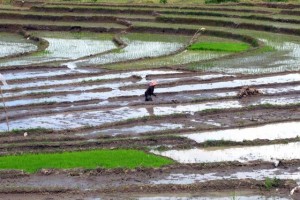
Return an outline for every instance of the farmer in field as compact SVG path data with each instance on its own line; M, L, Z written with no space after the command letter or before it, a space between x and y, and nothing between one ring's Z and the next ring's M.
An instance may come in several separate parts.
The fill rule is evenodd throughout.
M154 96L156 96L156 94L154 94L154 89L157 84L157 81L154 80L150 82L149 85L149 86L145 93L145 101L152 101L152 96L151 98L152 94Z

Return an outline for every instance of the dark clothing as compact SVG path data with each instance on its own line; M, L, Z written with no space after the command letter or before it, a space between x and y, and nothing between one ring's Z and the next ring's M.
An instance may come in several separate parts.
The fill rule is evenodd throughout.
M152 94L154 96L156 96L154 93L154 86L149 86L145 93L145 101L152 101L152 96L151 98Z

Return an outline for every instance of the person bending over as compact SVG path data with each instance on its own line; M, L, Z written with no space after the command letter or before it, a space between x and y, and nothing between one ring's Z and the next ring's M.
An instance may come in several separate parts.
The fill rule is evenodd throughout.
M152 101L152 95L155 96L157 95L155 94L154 93L154 89L157 84L157 81L151 81L149 84L149 86L145 93L145 101Z

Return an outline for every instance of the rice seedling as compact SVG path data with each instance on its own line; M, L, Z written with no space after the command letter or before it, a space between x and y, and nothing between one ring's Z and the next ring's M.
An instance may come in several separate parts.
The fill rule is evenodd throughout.
M201 50L208 51L206 50L213 51L217 51L234 52L240 52L248 50L250 47L251 46L245 43L227 43L219 42L221 43L207 42L202 42L200 43L193 44L187 49L192 50Z
M136 150L129 150L123 149L111 150L107 150L97 150L83 151L73 152L51 153L29 154L16 155L2 156L0 158L0 169L17 169L24 170L28 172L33 173L40 169L45 168L65 169L78 168L84 168L91 169L100 167L103 168L128 168L130 169L138 167L157 167L165 165L172 164L173 162L172 160L158 156L146 153L142 151Z

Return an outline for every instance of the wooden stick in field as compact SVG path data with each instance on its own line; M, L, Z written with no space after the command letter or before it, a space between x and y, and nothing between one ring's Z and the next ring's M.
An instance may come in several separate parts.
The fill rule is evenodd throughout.
M1 95L4 108L6 118L6 122L8 131L10 130L9 127L9 121L7 113L7 109L5 103L4 97L3 95L2 88L0 85L0 91ZM4 86L8 85L3 75L0 73L0 80Z

